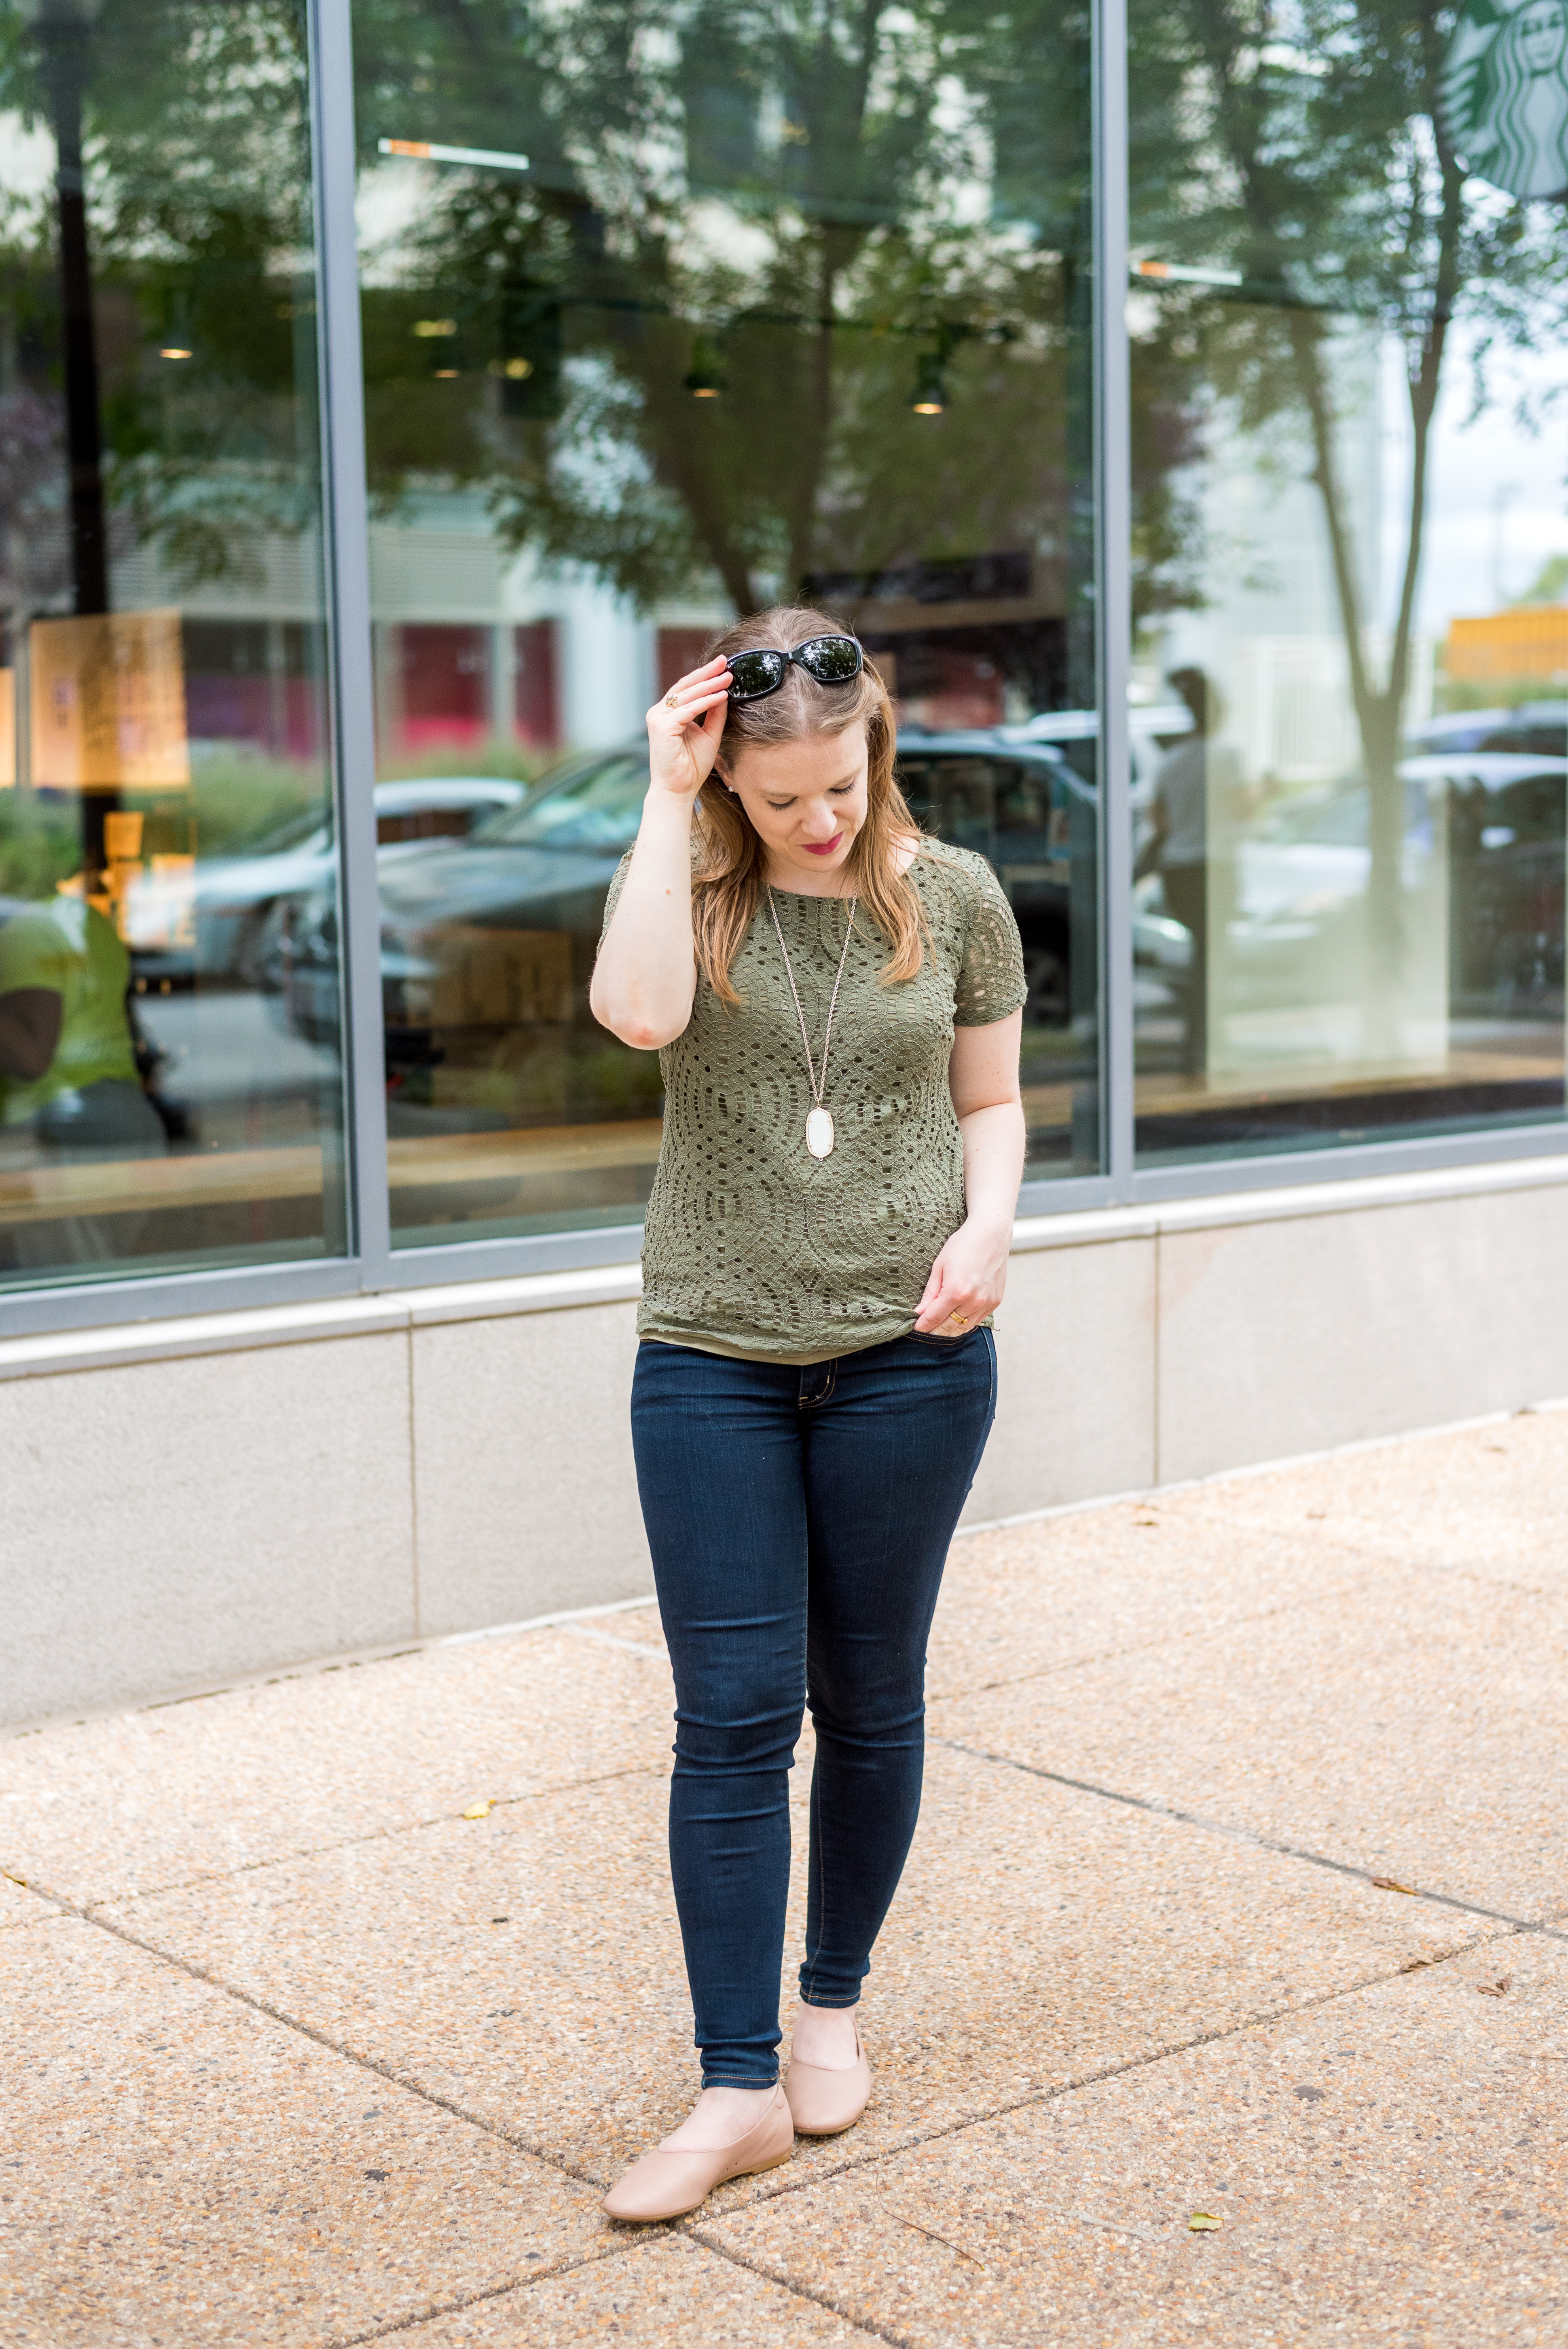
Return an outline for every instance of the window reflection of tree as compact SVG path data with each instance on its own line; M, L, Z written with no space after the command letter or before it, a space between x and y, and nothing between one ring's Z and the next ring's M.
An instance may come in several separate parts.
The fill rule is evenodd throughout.
M219 582L254 585L267 537L295 534L315 523L314 297L297 273L310 242L303 9L292 0L251 0L215 11L200 0L32 0L0 30L0 109L24 128L47 133L57 148L57 184L31 194L11 193L0 238L10 328L0 394L0 596L14 653L34 618L108 611L113 564L141 548L160 557L177 591ZM101 863L110 791L83 795L84 857L89 871Z
M1325 523L1371 814L1367 916L1381 1005L1392 1005L1408 945L1402 910L1402 792L1398 776L1426 526L1432 501L1431 436L1439 391L1455 367L1456 333L1469 328L1480 412L1496 398L1484 362L1487 351L1549 349L1568 327L1568 216L1561 204L1512 205L1468 178L1444 128L1439 106L1449 16L1433 5L1368 0L1348 14L1327 0L1303 0L1287 21L1248 0L1131 0L1134 246L1169 262L1232 269L1240 282L1226 288L1165 279L1140 328L1139 364L1164 387L1164 413L1185 419L1184 462L1203 454L1222 464L1226 419L1271 439L1278 465L1315 487ZM1411 457L1390 611L1367 608L1363 552L1380 517L1362 512L1343 461L1343 432L1365 393L1346 364L1346 330L1388 339L1403 360ZM1202 602L1188 578L1174 599ZM1377 658L1372 643L1385 622L1387 650Z
M452 26L426 9L371 0L360 10L361 117L367 133L407 122L411 81L436 134L527 150L529 173L433 177L427 212L377 269L366 312L371 456L377 491L390 501L431 473L487 482L497 520L514 543L593 566L607 583L648 603L687 584L751 606L823 571L871 580L908 560L1024 547L1034 557L1036 596L1062 608L1088 559L1088 506L1073 494L1075 429L1087 462L1087 24L1059 4L1000 18L976 6L701 6L658 43L641 40L631 7L537 15L478 0ZM508 413L508 286L555 303L562 359L553 415ZM455 318L473 361L458 398L429 372L408 331L413 284L428 311ZM938 420L911 413L918 362L939 353L948 404Z

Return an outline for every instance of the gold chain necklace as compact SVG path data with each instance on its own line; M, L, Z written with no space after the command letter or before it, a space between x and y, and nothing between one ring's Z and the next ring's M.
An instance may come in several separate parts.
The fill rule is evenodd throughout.
M769 904L799 1026L807 1060L813 1105L806 1119L805 1136L807 1151L817 1160L826 1160L835 1146L835 1129L831 1113L823 1104L831 1026L854 925L856 898L851 895L845 937L830 1002L824 1031L820 1077L813 1058L805 1019L772 889L769 887Z

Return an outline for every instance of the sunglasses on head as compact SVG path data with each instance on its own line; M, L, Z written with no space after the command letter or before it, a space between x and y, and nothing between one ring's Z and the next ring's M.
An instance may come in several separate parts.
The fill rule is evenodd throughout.
M768 648L744 650L728 657L731 702L748 702L765 698L780 689L791 665L799 665L820 686L846 685L863 670L863 655L859 642L851 636L834 633L812 639L789 651Z

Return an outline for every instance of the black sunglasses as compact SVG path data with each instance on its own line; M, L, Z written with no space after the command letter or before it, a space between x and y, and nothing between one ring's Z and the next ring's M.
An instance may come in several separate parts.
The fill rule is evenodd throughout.
M810 640L789 651L769 648L747 649L728 657L730 700L745 703L767 697L781 688L792 663L799 666L820 686L849 684L863 668L863 655L859 642L849 635L830 634Z

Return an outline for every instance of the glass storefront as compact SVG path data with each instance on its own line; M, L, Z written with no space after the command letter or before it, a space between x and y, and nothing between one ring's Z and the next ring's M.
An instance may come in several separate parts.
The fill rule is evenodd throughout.
M597 1028L586 999L609 877L635 833L646 781L643 711L740 611L799 598L857 628L897 697L904 790L929 828L991 855L1016 907L1030 962L1026 1074L1035 1174L1098 1173L1097 796L1092 555L1088 26L1072 17L949 26L936 12L696 5L652 28L640 9L434 11L421 0L364 0L354 19L378 769L383 792L511 790L519 802L381 858L391 1221L401 1245L630 1220L646 1198L660 1143L660 1068Z
M1358 1169L1555 1144L1564 1102L1564 855L1568 827L1568 15L1553 0L1406 20L1295 5L1255 23L1205 0L1131 0L1127 53L1095 60L1096 17L1075 5L543 5L526 0L0 0L0 1288L234 1270L341 1265L343 1285L517 1268L629 1243L659 1150L660 1069L595 1026L586 997L608 881L639 820L645 709L742 609L803 599L859 632L896 698L903 786L924 825L991 858L1018 915L1029 972L1023 1070L1035 1208L1269 1178L1351 1150ZM313 195L312 106L356 173ZM325 445L362 369L365 454ZM324 23L354 76L311 87ZM1111 150L1125 66L1131 133ZM377 904L373 947L344 909Z
M1138 1150L1146 1165L1541 1123L1563 1111L1563 871L1568 790L1568 535L1562 432L1568 373L1562 288L1568 157L1549 144L1568 114L1564 12L1553 2L1494 12L1480 0L1437 20L1297 7L1270 16L1270 35L1203 0L1134 11L1130 334L1140 469L1132 688Z
M288 0L256 0L216 13L190 0L25 0L0 17L0 185L5 203L0 333L0 1284L318 1257L346 1247L341 1055L334 1022L306 1039L279 1019L280 907L304 880L332 892L336 859L329 776L316 320L304 13Z

